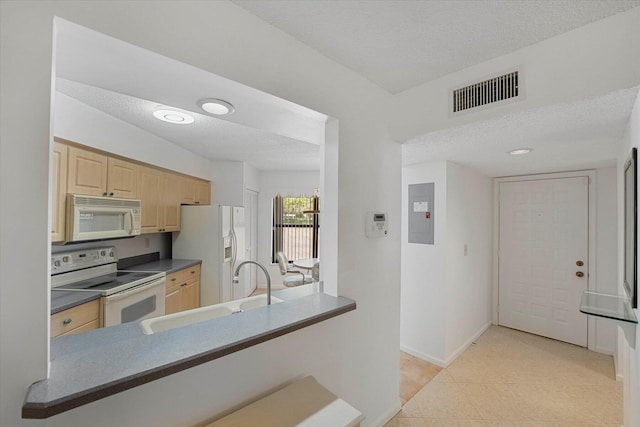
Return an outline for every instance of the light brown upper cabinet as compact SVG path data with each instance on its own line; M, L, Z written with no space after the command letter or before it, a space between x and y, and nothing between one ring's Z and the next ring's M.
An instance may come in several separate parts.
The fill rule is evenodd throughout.
M68 147L60 143L54 142L52 159L53 177L52 213L51 236L52 242L60 242L65 240L65 203L67 183L67 175Z
M203 205L211 205L211 186L210 182L149 165L130 159L120 157L88 147L86 149L73 142L55 137L52 161L54 180L53 191L52 242L60 242L65 240L66 193L123 198L140 199L142 207L141 218L141 233L150 233L180 231L180 204Z
M196 182L196 197L195 204L206 205L211 205L211 186L210 182L198 180Z
M72 146L68 147L69 154L67 193L100 196L107 196L123 198L137 198L137 168L136 164Z
M108 196L123 198L130 198L134 199L138 197L137 190L137 171L138 165L127 161L109 157L108 162L107 189Z
M181 181L176 175L166 172L163 175L164 184L163 199L164 222L163 231L180 231L180 211Z
M191 205L195 203L196 194L195 181L194 179L186 177L182 177L180 181L181 195L181 204Z
M189 205L211 205L211 186L209 182L193 178L183 177L181 185L181 195L182 193L181 203Z
M108 160L107 156L78 148L73 146L68 146L68 170L67 193L100 196L106 195L107 187L107 180Z
M141 233L150 233L176 231L180 231L180 180L173 174L153 168L142 166L138 166L138 186L139 190L138 194L141 201Z
M138 180L137 184L139 190L138 194L141 201L141 233L154 233L162 231L164 213L162 203L162 189L164 186L164 177L162 172L153 168L142 166L138 166Z

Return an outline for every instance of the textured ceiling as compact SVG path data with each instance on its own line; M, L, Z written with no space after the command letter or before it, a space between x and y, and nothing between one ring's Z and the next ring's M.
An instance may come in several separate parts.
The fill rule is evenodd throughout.
M288 101L211 73L107 36L66 21L60 21L57 28L56 65L56 89L64 94L211 160L228 160L245 161L262 170L318 170L320 162L319 146L324 140L325 115ZM187 111L196 117L196 124L185 126L178 126L160 121L152 117L153 110L160 105ZM202 98L221 98L230 102L237 108L233 114L219 118L203 115L197 101Z
M354 0L346 1L234 0L234 3L275 26L328 57L362 75L391 93L397 93L470 66L517 50L589 23L640 5L640 0L553 0L509 0L443 1L434 0L398 1L364 1Z
M320 170L320 149L318 145L300 141L206 115L189 112L195 119L195 123L188 125L176 125L158 120L152 114L158 103L87 85L59 78L56 82L56 90L87 105L209 159L245 161L261 170Z
M470 167L489 176L504 176L572 170L614 165L618 150L617 145L622 136L638 93L638 88L619 91L603 96L516 113L493 119L480 121L462 126L429 133L409 141L403 145L403 164L408 165L426 162L448 160ZM533 148L533 152L525 155L513 156L506 153L511 150L522 147Z

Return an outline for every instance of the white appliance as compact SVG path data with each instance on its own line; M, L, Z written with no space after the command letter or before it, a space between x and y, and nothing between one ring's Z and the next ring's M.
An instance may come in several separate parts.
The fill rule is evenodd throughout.
M240 275L240 284L232 285L232 269L242 261L248 258L245 242L245 211L243 207L220 206L181 206L181 231L173 233L172 257L178 259L201 259L201 306L209 305L249 296L255 289L255 280L249 279L256 276L255 271L251 277L252 266L244 267Z
M51 279L52 289L78 292L95 291L101 292L102 314L102 325L106 327L128 322L160 316L165 314L165 273L159 272L129 271L117 271L117 257L114 246L52 254L52 275Z
M73 242L128 237L139 235L141 230L141 200L68 194L67 199L67 242Z

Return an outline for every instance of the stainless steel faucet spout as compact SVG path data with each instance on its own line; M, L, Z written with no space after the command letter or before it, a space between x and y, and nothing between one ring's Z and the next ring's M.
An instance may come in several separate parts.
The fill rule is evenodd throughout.
M265 267L261 264L255 261L247 260L240 263L236 268L234 272L233 279L232 283L237 284L238 280L239 272L242 267L247 264L253 264L258 266L264 273L266 277L267 283L267 304L270 305L271 303L271 283L269 274Z

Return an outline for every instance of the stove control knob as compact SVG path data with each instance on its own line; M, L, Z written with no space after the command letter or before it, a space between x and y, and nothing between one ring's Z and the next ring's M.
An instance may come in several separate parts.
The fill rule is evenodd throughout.
M69 258L68 256L64 256L62 259L62 261L66 263L67 262L69 262Z
M104 256L103 257L106 255L106 251L102 250L104 251L100 251L100 256Z
M60 267L61 263L60 260L56 260L54 263L55 268L56 267Z
M109 253L109 257L112 258L114 257L114 252L112 251L110 252Z

